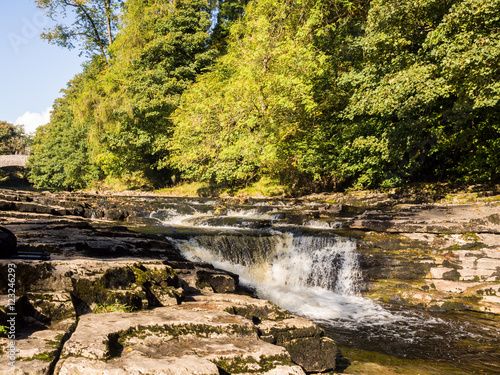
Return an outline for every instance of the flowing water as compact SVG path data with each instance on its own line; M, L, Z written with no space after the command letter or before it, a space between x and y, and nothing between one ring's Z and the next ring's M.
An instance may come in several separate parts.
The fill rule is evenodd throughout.
M239 274L241 283L254 288L259 297L269 300L293 313L312 319L324 328L329 336L335 339L341 347L379 353L391 358L423 360L427 363L446 364L449 371L427 373L480 374L500 374L499 335L498 321L457 314L433 314L384 306L360 295L362 276L359 267L356 240L336 233L342 226L342 219L333 215L330 220L315 219L301 213L310 211L313 207L278 201L254 201L250 204L221 205L210 200L176 199L159 204L145 218L149 226L166 235L189 260L211 262L215 267Z

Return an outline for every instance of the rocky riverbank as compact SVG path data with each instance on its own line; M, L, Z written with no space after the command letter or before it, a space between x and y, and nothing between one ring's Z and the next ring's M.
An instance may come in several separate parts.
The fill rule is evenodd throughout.
M239 287L237 275L217 270L208 264L186 262L172 243L151 231L141 231L153 222L149 215L155 208L154 197L11 191L0 191L0 224L17 234L19 251L48 251L53 259L48 262L3 261L1 275L7 275L7 264L16 262L17 300L20 311L18 348L20 352L16 367L28 373L105 373L111 369L136 373L237 374L243 373L276 374L328 373L345 368L347 363L338 353L336 345L313 323L293 315L267 302L252 298L252 292ZM315 196L290 201L293 208L272 214L280 223L304 229L311 225L357 239L357 249L362 270L361 293L388 306L423 310L440 314L450 312L480 316L498 328L500 308L500 197L495 190L460 194L408 194L395 191L390 193L357 193ZM250 198L212 199L215 214L211 220L230 223L227 210L257 204ZM271 220L241 220L230 224L247 228L264 229L272 225ZM8 340L3 339L2 366L7 366ZM346 370L350 373L369 373L355 364ZM2 293L6 293L8 276L2 276ZM189 237L191 233L172 231L177 238ZM0 304L5 308L9 300L4 297ZM193 207L182 207L189 216Z
M393 202L391 206L368 207L350 218L345 226L345 233L358 239L366 283L365 295L392 304L417 307L431 311L470 311L490 314L494 317L500 315L500 196L486 193L479 199L467 202L453 203L453 196L436 202L422 203L405 203Z
M208 264L187 262L164 236L132 232L115 221L135 216L120 202L102 204L100 197L43 194L4 191L0 200L0 224L17 235L19 251L48 251L53 259L48 261L3 260L0 264L0 322L15 338L16 357L14 366L10 366L11 340L7 337L0 338L0 372L8 374L260 374L298 374L329 373L346 367L346 360L342 358L333 340L325 337L323 330L310 321L293 315L266 301L253 298L251 291L240 289L236 275L217 270ZM9 307L12 284L10 267L15 270L15 316ZM95 220L96 216L110 220Z

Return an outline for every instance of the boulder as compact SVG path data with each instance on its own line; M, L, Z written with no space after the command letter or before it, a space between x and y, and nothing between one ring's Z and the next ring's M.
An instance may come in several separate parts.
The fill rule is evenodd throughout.
M9 230L3 227L0 227L0 258L9 258L16 253L17 239L15 235Z

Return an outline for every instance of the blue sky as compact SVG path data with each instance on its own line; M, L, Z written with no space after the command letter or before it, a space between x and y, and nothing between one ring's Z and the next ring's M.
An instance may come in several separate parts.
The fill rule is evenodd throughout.
M45 17L43 12L38 9L33 0L0 0L0 120L25 125L26 132L33 132L38 125L48 122L50 110L55 99L61 96L60 90L66 87L67 82L76 74L82 71L81 65L85 58L79 56L79 50L69 50L49 44L39 36L43 29L52 26L54 22Z

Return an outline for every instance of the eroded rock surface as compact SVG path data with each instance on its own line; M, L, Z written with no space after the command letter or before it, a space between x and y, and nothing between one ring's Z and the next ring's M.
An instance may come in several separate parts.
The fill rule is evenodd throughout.
M242 295L236 275L221 271L208 264L187 262L163 235L134 233L123 225L148 224L150 203L108 196L14 192L0 191L0 224L16 234L20 251L49 251L53 259L47 262L16 262L16 308L19 314L16 323L19 357L14 370L7 366L8 339L1 339L3 354L0 363L0 372L39 374L123 374L302 374L331 373L337 365L337 347L317 326L305 319L294 316L268 302ZM458 311L500 314L500 198L489 194L480 202L445 202L418 196L395 197L385 193L366 196L336 196L334 201L311 200L303 211L278 212L272 218L288 225L305 226L312 224L358 240L358 249L364 281L361 292L365 295L389 304L409 306L436 312ZM0 263L1 324L5 325L8 301L6 264L10 261ZM270 226L272 221L240 220L234 225L257 229ZM224 222L227 208L220 202L215 220ZM187 231L174 234L187 239L192 234ZM270 207L258 206L263 212ZM192 208L185 206L187 215Z
M366 280L364 294L388 303L417 307L439 312L453 311L474 311L486 313L500 314L500 220L500 208L498 200L490 197L491 201L472 204L461 204L457 205L437 203L395 205L384 210L367 210L360 214L354 215L346 224L350 234L359 239L359 248L362 266Z
M7 325L14 310L17 357L14 368L10 366L7 354L11 340L0 336L0 373L14 374L232 374L303 375L307 372L334 371L338 351L333 341L325 338L323 330L305 319L296 317L272 304L240 293L237 275L217 270L210 264L187 262L164 236L137 233L115 223L88 219L92 217L123 219L128 215L109 214L109 206L103 211L95 210L92 202L77 202L69 195L62 194L61 200L48 194L4 194L0 202L0 224L16 234L20 251L49 251L52 257L51 261L0 260L0 325ZM10 309L8 267L15 263L15 310ZM312 361L303 352L303 343L307 345ZM126 212L121 206L114 211Z
M128 259L98 260L82 258L70 260L36 261L14 261L19 279L31 274L30 283L20 283L16 305L16 325L18 357L15 368L10 370L4 357L0 361L0 369L6 373L75 374L131 373L136 374L304 374L311 371L334 370L337 353L335 343L324 337L324 332L309 320L296 317L268 302L243 295L228 293L218 294L211 288L195 289L181 277L194 278L192 274L178 272L189 262L174 262L169 266L168 261ZM222 273L202 264L191 264L191 271L203 270L203 281L211 271L216 278ZM5 325L8 318L8 302L3 298L0 318ZM0 289L4 295L9 286L3 279ZM10 341L3 338L0 343L5 352ZM321 359L312 363L309 359L311 355ZM303 343L308 346L308 354L304 356Z

